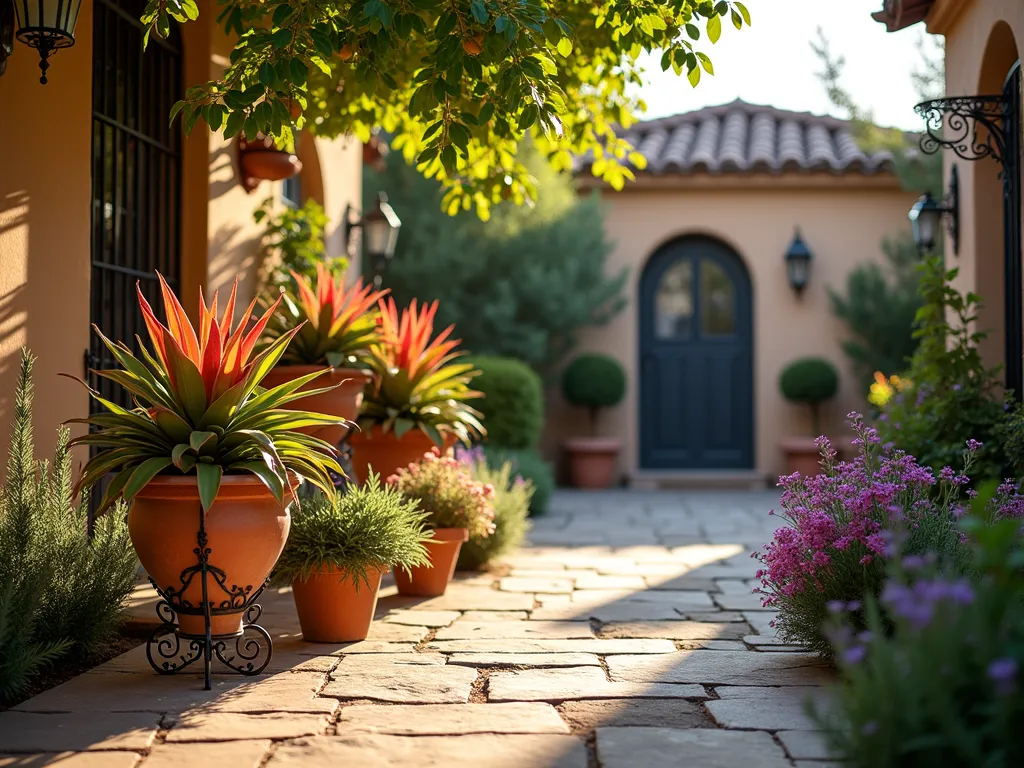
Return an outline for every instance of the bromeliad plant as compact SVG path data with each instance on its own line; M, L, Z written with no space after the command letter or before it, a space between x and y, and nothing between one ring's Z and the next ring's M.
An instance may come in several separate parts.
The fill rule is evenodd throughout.
M217 316L217 293L209 307L200 295L200 326L197 334L172 290L158 272L168 325L161 324L137 285L138 299L155 355L138 339L142 359L137 358L126 344L107 339L98 328L93 328L121 367L94 373L120 385L133 396L136 407L129 410L109 401L89 387L90 394L107 412L72 421L90 425L97 430L71 441L104 449L88 462L75 490L91 486L109 473L114 473L99 507L101 513L121 498L129 501L158 474L195 474L203 510L209 510L217 495L224 474L255 473L280 503L294 473L331 495L336 491L328 471L341 472L334 447L320 439L294 431L301 427L334 424L335 416L286 409L287 404L312 393L295 394L298 389L319 376L319 371L266 391L259 383L277 362L300 327L282 334L260 353L253 355L256 344L277 307L276 302L245 332L256 301L245 310L242 321L233 327L237 280L220 320Z
M360 427L367 431L376 426L399 437L413 428L420 428L440 447L445 432L466 443L484 434L479 412L468 405L468 400L482 396L469 388L469 382L479 373L471 363L453 363L462 353L457 351L459 340L451 339L453 324L432 339L438 302L417 306L416 299L400 314L393 299L379 301L382 338L373 346L370 364L376 376L365 397L359 421Z
M279 307L277 312L270 313L270 319L263 332L262 343L268 346L289 333L295 337L280 358L284 365L327 365L334 367L361 365L369 355L371 348L380 342L380 332L377 322L375 307L388 291L374 291L371 285L363 286L361 278L347 290L341 275L335 278L324 264L318 262L316 292L305 276L289 271L297 287L297 296L285 289L273 304L264 299L263 308Z

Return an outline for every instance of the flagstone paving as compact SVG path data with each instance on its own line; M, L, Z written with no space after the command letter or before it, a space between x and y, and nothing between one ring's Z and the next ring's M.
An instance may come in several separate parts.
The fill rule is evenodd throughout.
M749 555L772 534L773 493L612 491L556 494L550 514L535 521L530 545L511 555L493 573L460 575L442 598L418 599L398 596L389 580L382 591L377 618L366 641L346 644L303 643L288 589L266 592L261 622L275 638L274 657L265 674L250 679L215 668L213 691L203 691L197 664L178 676L158 676L150 669L142 646L0 714L0 768L57 764L64 768L171 768L198 765L238 768L417 765L444 768L535 768L782 768L828 768L828 755L805 705L825 706L833 673L812 656L775 638L771 625L774 616L751 591L757 563ZM152 595L140 589L134 610L152 614Z

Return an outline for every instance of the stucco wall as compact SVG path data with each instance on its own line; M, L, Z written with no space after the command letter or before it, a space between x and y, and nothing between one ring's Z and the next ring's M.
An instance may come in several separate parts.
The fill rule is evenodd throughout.
M783 437L810 433L809 413L788 403L777 393L780 370L795 358L810 355L831 358L842 373L839 396L824 409L825 428L834 433L841 429L842 417L851 410L864 408L863 394L853 380L849 365L838 343L845 331L830 311L827 287L843 287L848 271L862 261L883 259L880 249L882 238L908 230L907 213L915 197L900 190L891 178L867 180L867 189L833 177L817 188L790 185L793 179L751 179L725 189L716 180L698 179L687 189L644 190L638 185L620 193L605 193L607 233L616 246L607 266L610 273L628 267L627 308L608 325L585 333L580 347L613 355L626 367L629 388L624 402L602 417L602 433L623 441L620 470L630 476L638 470L639 419L638 382L638 288L645 262L659 246L676 237L692 234L708 235L724 241L741 256L750 274L753 290L754 355L755 470L776 476L783 466L776 442ZM544 450L555 457L562 438L574 434L586 434L584 416L565 404L556 390L549 393L549 426ZM798 226L814 256L810 284L799 298L789 286L784 256Z
M22 344L27 346L39 357L35 370L35 432L41 451L51 451L58 425L67 418L83 415L88 403L85 391L72 381L58 377L59 373L81 374L89 330L91 129L92 93L91 82L92 2L85 0L80 15L74 47L58 52L51 60L48 85L39 85L38 53L16 42L5 73L0 79L0 137L2 160L0 167L0 457L0 473L6 465L6 445Z
M82 387L56 374L83 375L83 354L89 343L90 299L92 64L92 1L84 0L76 32L76 46L59 52L52 60L49 85L40 86L37 54L17 42L0 85L0 141L4 154L0 182L0 454L6 449L21 345L28 345L37 357L35 427L41 453L49 452L56 428L62 421L87 414L88 402ZM255 274L260 255L260 227L253 222L252 213L267 197L280 198L280 183L265 182L250 195L238 183L235 143L198 126L184 142L182 162L182 300L194 316L199 288L224 288L241 274L243 298L249 299L256 287ZM361 185L361 146L351 139L309 140L304 152L310 183L303 179L304 192L323 202L333 222L327 250L335 256L344 248L339 226L347 204L359 205ZM183 26L184 78L186 85L215 77L223 69L230 46L216 25L216 2L202 0L200 21Z
M986 303L978 324L992 333L982 349L991 365L1004 362L1003 310L1004 305L1002 184L998 177L1000 166L992 159L967 163L947 152L946 161L947 176L952 163L957 164L960 180L961 208L960 212L961 244L959 255L955 256L947 243L947 264L961 268L957 288L977 292ZM946 0L936 4L928 21L928 31L946 36L946 91L948 95L999 94L1007 74L1024 46L1024 2L1013 0Z

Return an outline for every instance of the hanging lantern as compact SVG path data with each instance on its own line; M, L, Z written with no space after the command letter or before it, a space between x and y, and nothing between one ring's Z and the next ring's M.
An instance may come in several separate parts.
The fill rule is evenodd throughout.
M58 49L72 46L75 42L74 33L81 6L83 0L13 0L18 22L16 36L19 41L37 50L40 56L41 84L47 84L46 72L49 66L49 57Z

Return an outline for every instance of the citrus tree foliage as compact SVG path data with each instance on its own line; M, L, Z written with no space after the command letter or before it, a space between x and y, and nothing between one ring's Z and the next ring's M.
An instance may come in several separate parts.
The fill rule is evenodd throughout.
M596 173L616 189L633 177L623 160L642 168L643 158L613 132L615 124L628 125L640 103L626 92L643 81L638 59L642 52L662 51L661 68L687 74L691 85L699 82L702 71L713 75L712 62L702 48L719 40L724 25L749 26L751 17L742 2L703 0L220 0L219 23L237 38L229 65L219 79L190 87L172 113L182 115L188 131L201 119L226 135L267 133L283 143L292 141L294 128L332 137L349 132L366 141L377 126L396 136L394 146L426 176L441 180L447 188L444 204L449 213L474 206L485 218L492 204L509 197L520 203L536 195L526 169L514 159L522 137L532 135L552 165L566 170L573 154L594 152ZM149 0L142 20L158 35L168 35L171 21L186 22L198 18L197 0Z

